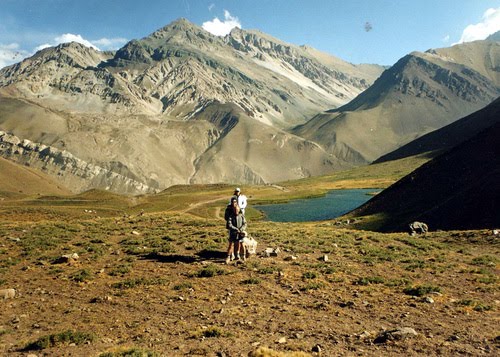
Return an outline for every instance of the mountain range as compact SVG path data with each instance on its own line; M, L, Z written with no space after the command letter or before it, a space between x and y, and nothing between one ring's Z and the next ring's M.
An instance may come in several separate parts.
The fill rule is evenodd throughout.
M68 43L45 49L19 63L0 70L0 147L0 156L46 172L73 191L100 188L132 194L158 191L175 184L229 182L261 184L313 176L369 163L411 141L483 107L500 95L499 74L499 43L493 39L407 55L390 68L369 64L354 65L306 46L291 45L260 32L235 29L226 37L218 37L181 18L140 40L133 40L115 52L100 52L77 43Z
M337 156L346 152L357 155L361 162L369 163L425 134L440 128L484 107L500 96L500 43L488 40L461 44L452 47L428 51L424 53L414 52L404 57L380 76L372 86L346 105L317 115L306 123L295 128L292 133L318 143L329 152Z

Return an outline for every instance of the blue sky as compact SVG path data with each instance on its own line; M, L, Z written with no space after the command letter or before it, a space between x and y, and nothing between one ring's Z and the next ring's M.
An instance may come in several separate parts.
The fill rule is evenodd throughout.
M17 62L41 48L73 40L105 50L119 48L129 40L142 38L180 17L184 18L215 33L225 33L232 27L237 26L243 29L257 29L289 43L299 45L306 44L353 63L373 63L390 65L409 52L449 46L455 43L485 38L489 34L500 30L500 0L250 0L94 0L0 0L0 67Z

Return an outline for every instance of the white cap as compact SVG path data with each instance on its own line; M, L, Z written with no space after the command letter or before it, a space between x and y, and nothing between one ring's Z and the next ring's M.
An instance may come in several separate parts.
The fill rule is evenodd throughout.
M240 188L236 188L235 191L236 192L240 192L241 191Z

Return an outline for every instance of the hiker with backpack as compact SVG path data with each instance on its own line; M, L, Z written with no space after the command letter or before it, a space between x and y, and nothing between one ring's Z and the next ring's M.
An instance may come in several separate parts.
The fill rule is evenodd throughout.
M241 242L244 237L242 233L246 230L246 220L239 206L238 205L238 201L236 197L232 197L231 202L226 208L225 213L226 227L229 232L229 239L227 253L226 264L229 264L233 257L236 251L236 259L239 260L241 259L240 252L240 246L242 246ZM246 258L244 254L244 259Z

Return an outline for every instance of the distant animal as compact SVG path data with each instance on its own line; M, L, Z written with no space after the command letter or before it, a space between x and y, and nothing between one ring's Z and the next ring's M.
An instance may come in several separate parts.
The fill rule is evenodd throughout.
M428 225L425 223L416 221L409 224L409 234L412 235L420 234L424 234L428 232Z

